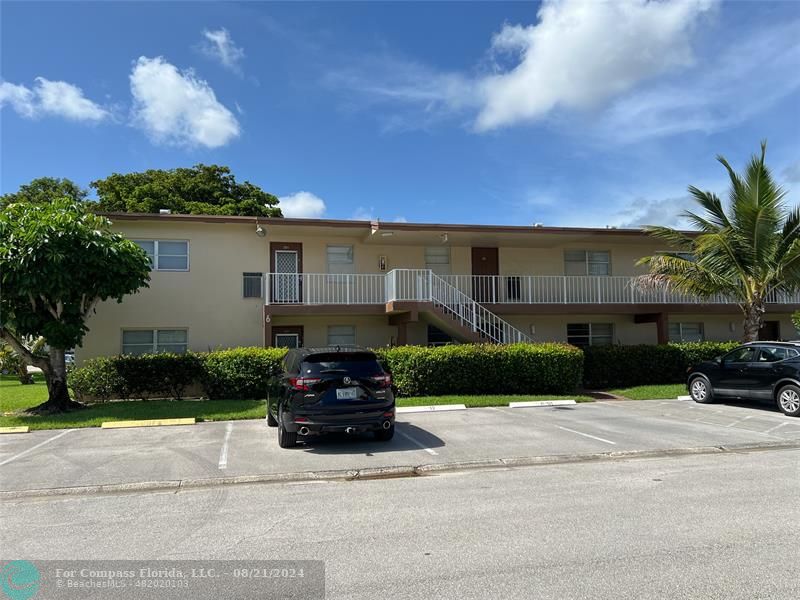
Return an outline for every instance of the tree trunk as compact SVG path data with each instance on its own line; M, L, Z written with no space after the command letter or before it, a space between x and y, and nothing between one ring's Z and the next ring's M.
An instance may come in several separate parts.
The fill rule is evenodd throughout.
M21 356L29 363L41 369L44 375L48 390L48 400L44 403L26 410L27 413L38 414L60 413L84 407L82 403L75 402L70 399L67 386L67 379L65 357L65 350L50 347L47 358L35 354L21 342L15 333L8 329L0 327L0 339L4 340Z
M67 376L65 358L65 350L51 347L48 352L49 358L47 368L43 369L48 389L48 400L44 403L32 408L26 411L35 414L47 414L60 413L82 408L83 405L70 399L67 384Z
M765 311L763 304L759 300L743 307L744 316L742 341L747 342L758 341L758 337L762 324L762 318Z

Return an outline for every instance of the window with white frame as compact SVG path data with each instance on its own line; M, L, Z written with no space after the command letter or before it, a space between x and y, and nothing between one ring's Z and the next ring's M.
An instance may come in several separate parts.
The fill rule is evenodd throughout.
M451 254L449 246L433 246L425 248L425 262L426 268L439 275L447 275L451 274Z
M568 250L564 251L565 275L572 276L607 276L611 274L611 268L610 251Z
M243 298L261 298L263 286L262 281L263 276L261 272L243 272Z
M299 334L295 333L276 333L274 337L275 343L275 347L282 348L299 348Z
M147 253L151 263L152 270L161 271L189 271L188 241L164 240L132 240L138 245Z
M134 355L160 353L173 353L179 354L187 352L187 330L183 329L132 329L122 331L122 354Z
M328 327L328 345L332 346L356 345L355 325L332 325Z
M327 245L327 257L328 273L333 274L350 274L355 273L354 260L354 253L352 245Z
M669 333L669 340L673 342L696 342L704 340L704 328L702 322L682 322L674 323L670 322L668 327Z
M569 344L580 347L595 345L611 345L613 342L613 324L609 323L571 323L567 325L567 340Z

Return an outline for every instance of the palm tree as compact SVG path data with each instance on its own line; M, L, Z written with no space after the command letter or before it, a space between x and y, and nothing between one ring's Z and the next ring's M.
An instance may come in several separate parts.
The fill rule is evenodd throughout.
M706 298L721 294L736 302L744 313L743 341L757 341L766 302L775 294L795 292L800 286L800 207L787 208L784 203L786 192L775 183L765 163L766 142L761 142L761 155L752 157L743 175L737 174L723 156L716 158L726 168L731 182L727 212L717 195L692 186L688 188L691 195L704 210L704 214L687 211L682 216L699 230L696 234L661 226L651 226L644 228L653 236L668 243L673 251L642 258L637 263L649 266L650 273L640 277L640 284L652 286L667 286L684 293Z

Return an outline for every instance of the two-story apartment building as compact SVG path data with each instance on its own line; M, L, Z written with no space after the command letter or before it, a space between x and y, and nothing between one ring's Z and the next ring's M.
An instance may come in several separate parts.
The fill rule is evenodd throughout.
M668 249L640 230L404 223L158 214L112 214L113 228L141 245L151 256L153 267L150 287L117 303L103 303L89 322L90 330L77 354L78 361L97 355L167 351L204 350L240 346L439 344L451 341L566 341L577 345L653 343L675 340L727 340L741 337L741 313L736 305L721 297L703 301L663 289L647 289L637 284L636 276L644 272L635 262L642 256ZM769 306L763 338L788 339L796 336L789 315L800 306L800 298L775 297Z

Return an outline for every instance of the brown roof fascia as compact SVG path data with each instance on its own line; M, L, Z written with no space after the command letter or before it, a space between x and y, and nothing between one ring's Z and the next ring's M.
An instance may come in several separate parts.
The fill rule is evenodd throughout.
M638 236L649 235L642 229L617 228L552 227L536 226L456 224L388 222L355 220L288 218L242 216L136 213L99 212L100 215L119 221L149 221L256 224L287 226L355 228L361 227L374 232L379 230L408 231L434 231L454 233L497 233L520 234L532 233L553 234L584 234ZM684 231L688 236L698 232Z

